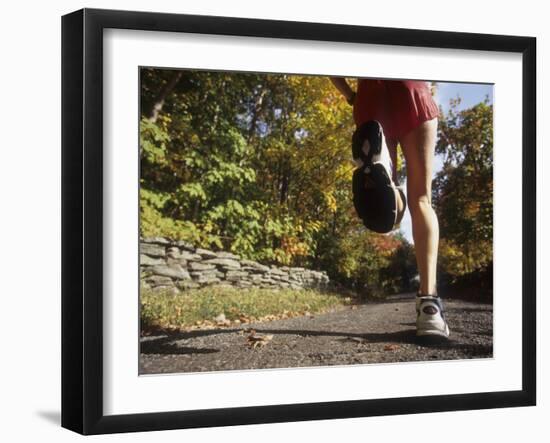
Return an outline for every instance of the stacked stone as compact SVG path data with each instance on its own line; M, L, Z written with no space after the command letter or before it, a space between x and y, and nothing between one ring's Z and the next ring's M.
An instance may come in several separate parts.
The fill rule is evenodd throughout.
M168 289L176 292L213 285L229 285L241 288L249 288L253 287L275 289L287 288L294 289L314 288L323 289L327 288L329 284L329 278L325 272L316 271L298 267L285 267L267 266L254 261L242 259L238 256L229 252L221 251L216 252L209 250L195 247L187 242L181 241L173 241L160 237L141 239L140 246L140 266L142 285L154 289Z

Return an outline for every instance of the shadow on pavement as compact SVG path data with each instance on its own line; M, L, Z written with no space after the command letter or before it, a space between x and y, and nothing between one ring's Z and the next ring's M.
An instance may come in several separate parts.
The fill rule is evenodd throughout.
M140 352L143 354L152 354L175 355L207 354L215 353L219 352L219 349L209 348L200 348L185 346L181 346L173 342L178 339L171 337L164 337L157 340L153 340L140 343Z
M271 329L253 328L257 333L279 335L297 335L303 337L313 337L317 336L332 337L339 337L345 339L361 339L368 343L412 344L435 349L451 349L467 351L473 355L492 353L492 345L484 345L469 343L464 343L451 339L443 339L435 337L417 337L415 329L402 330L393 332L375 333L358 333L295 329ZM200 330L171 334L141 342L141 354L203 354L219 352L219 349L205 348L196 348L178 345L175 341L222 334L242 333L243 329L227 329Z

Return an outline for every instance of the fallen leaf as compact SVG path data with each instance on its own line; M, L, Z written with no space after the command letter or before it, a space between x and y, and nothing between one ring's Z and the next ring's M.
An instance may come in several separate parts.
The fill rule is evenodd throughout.
M226 326L230 325L230 320L229 320L226 318L224 313L222 313L220 314L214 318L214 320L218 326Z
M243 335L248 333L251 334L255 334L255 332L252 328L248 327L249 328L244 328L240 330L240 334Z
M248 345L254 349L254 348L258 347L262 347L266 345L273 339L273 335L256 335L256 331L252 330L250 334L247 338L248 344Z
M399 345L395 344L388 344L384 346L384 351L395 351L399 349Z

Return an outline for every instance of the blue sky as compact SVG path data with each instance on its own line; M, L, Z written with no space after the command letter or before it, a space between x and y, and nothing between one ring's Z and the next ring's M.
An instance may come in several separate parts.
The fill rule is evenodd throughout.
M493 103L493 85L481 84L455 83L441 83L437 83L437 90L436 99L443 109L444 113L448 112L450 100L459 96L461 99L460 109L466 109L475 105L484 100L487 95L490 102Z
M458 97L462 98L458 110L469 108L485 100L487 95L490 103L493 103L493 85L483 84L459 83L450 83L438 82L435 99L441 107L444 113L448 113L450 100ZM407 210L401 224L400 230L409 241L412 242L412 227L410 215ZM442 166L442 159L437 156L435 160L434 169L434 174L438 172ZM403 183L406 189L405 183Z

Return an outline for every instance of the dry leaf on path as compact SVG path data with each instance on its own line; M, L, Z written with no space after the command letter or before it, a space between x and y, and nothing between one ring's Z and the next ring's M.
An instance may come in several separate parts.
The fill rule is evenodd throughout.
M384 351L394 351L399 350L399 345L395 344L388 344L384 346Z
M262 347L266 345L272 340L273 336L274 335L256 335L256 333L253 329L249 336L247 337L248 345L253 348L260 347Z

